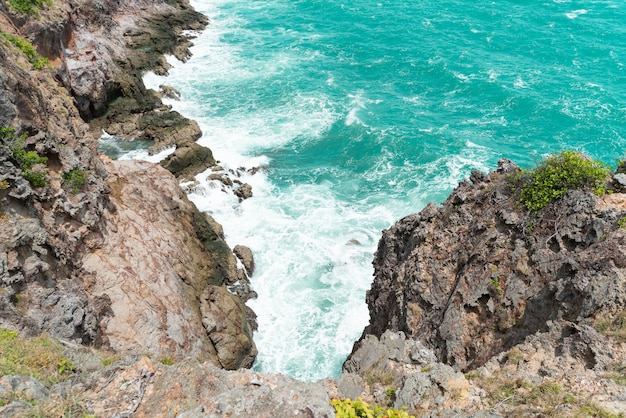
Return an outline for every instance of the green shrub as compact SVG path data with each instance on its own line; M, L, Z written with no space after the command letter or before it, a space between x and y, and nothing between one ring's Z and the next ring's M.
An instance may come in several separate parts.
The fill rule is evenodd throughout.
M22 38L16 37L6 33L0 32L4 38L14 45L22 52L26 55L28 59L31 64L33 69L37 70L41 70L45 66L49 66L49 60L40 56L36 51L33 45L28 41Z
M336 416L338 418L415 418L414 416L410 415L405 411L394 409L383 409L376 405L371 406L360 398L356 401L349 399L333 399L330 403L335 408Z
M550 203L558 199L570 190L579 189L588 190L598 195L606 193L605 184L609 174L609 168L601 162L589 158L575 151L563 151L559 154L555 154L545 159L539 166L529 170L524 170L513 177L513 183L518 188L520 202L528 209L535 213Z
M19 13L31 15L37 15L38 11L42 9L44 5L48 6L52 4L52 0L7 0L12 10Z
M75 168L62 175L62 183L63 187L70 190L74 194L78 193L82 187L87 181L89 172L79 168Z
M34 187L42 187L48 185L45 171L37 171L33 170L33 166L40 164L45 164L47 161L47 157L42 157L35 151L26 151L24 144L26 137L26 133L17 138L13 129L4 127L0 129L0 143L10 148L14 159L18 164L22 171L24 178Z

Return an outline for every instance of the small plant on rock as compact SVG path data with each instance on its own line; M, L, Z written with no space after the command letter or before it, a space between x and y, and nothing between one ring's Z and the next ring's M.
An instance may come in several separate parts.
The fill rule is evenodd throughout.
M45 171L35 170L34 166L47 163L47 157L42 157L35 151L26 151L24 143L26 139L26 133L17 138L12 128L0 128L0 143L10 147L13 158L18 164L22 171L24 178L34 187L42 187L48 185Z
M46 58L40 56L36 51L33 45L28 41L22 38L11 35L0 31L0 34L8 41L12 44L16 46L20 51L26 55L33 69L38 70L42 70L45 66L49 66L49 60Z
M42 9L44 5L48 6L52 4L52 0L7 0L12 10L19 13L30 15L37 15L38 11Z
M519 200L526 208L533 212L537 212L544 207L558 199L571 190L578 189L587 190L599 195L606 193L605 183L610 171L606 165L601 162L591 159L575 151L563 151L559 154L555 154L547 158L538 166L529 170L523 170L510 178L519 195Z
M62 175L62 183L63 187L69 190L74 194L78 193L81 189L86 183L88 178L89 172L85 170L79 168L75 168Z

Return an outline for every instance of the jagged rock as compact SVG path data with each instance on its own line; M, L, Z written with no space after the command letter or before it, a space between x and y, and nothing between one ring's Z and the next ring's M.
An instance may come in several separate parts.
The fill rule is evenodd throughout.
M481 404L480 398L470 391L470 384L463 375L449 366L437 361L433 351L424 346L420 341L409 339L401 332L386 331L380 338L367 334L356 344L350 357L344 364L342 375L338 382L337 389L339 397L355 398L357 394L367 400L383 405L392 403L395 408L407 407L412 411L443 411L457 408L466 410L477 409Z
M177 145L182 147L187 146L192 146L195 141L201 137L202 133L198 125L195 121L183 117L180 113L173 111L162 112L150 111L143 114L138 121L137 128L143 133L143 137L154 141L154 145L150 149L151 152L157 152L169 146ZM191 148L194 152L199 152L199 144L195 147ZM212 153L210 156L212 160ZM213 162L209 166L215 163Z
M328 382L305 383L286 376L251 372L247 370L228 372L217 368L208 363L200 363L194 360L186 361L169 366L159 365L144 358L129 366L120 367L112 373L100 373L97 383L90 386L97 389L84 393L95 415L118 416L133 409L132 417L222 417L226 416L249 417L334 417L334 412L329 403Z
M111 313L102 326L109 343L115 350L129 350L137 347L158 355L203 357L229 368L248 367L252 364L256 351L246 319L246 310L241 300L227 292L223 284L237 281L235 259L228 247L211 227L206 218L188 200L171 173L157 165L138 161L107 162L111 192L111 201L115 209L105 215L105 232L101 248L87 254L83 260L83 268L91 276L93 296L107 296L111 302Z
M1 377L0 378L0 397L10 399L14 397L17 397L35 401L44 399L49 396L49 389L42 383L33 377L16 375L6 375Z
M239 197L240 202L248 198L252 197L253 194L251 185L250 185L246 183L242 183L241 186L236 189L235 188L234 194Z
M219 174L217 173L212 173L214 174L210 174L207 178L207 180L217 180L221 182L226 186L230 187L233 186L233 181L226 175Z
M217 351L217 357L221 366L226 369L250 368L258 352L252 339L252 330L247 321L244 305L240 298L230 293L223 287L209 286L201 297L202 322L211 341Z
M233 249L234 254L240 259L246 270L248 276L252 276L254 272L254 260L252 252L248 247L241 245L236 245Z
M161 92L163 96L174 100L180 100L180 96L181 96L180 92L176 89L170 86L164 85L159 85L160 92Z
M402 331L433 349L439 360L461 370L476 368L498 353L507 350L544 327L548 320L592 321L602 312L614 312L626 308L626 295L622 285L626 277L623 269L624 247L620 244L626 233L615 224L621 209L597 210L595 197L587 193L572 191L557 202L546 207L533 219L518 205L505 175L515 170L509 161L502 161L499 169L474 184L463 182L440 207L429 205L420 214L408 216L383 233L375 259L375 280L367 296L372 323L365 332L380 335L387 329Z
M217 222L213 217L205 213L204 212L204 216L211 230L214 231L217 236L223 240L224 238L224 233L222 225Z
M179 180L183 181L193 179L195 175L201 173L216 163L210 149L199 145L195 143L190 144L178 147L173 154L170 155L164 160L160 164L175 175Z

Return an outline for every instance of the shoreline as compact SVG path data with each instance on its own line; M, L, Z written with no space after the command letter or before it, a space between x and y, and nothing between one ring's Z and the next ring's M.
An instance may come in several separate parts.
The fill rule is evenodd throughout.
M0 126L3 130L0 156L0 349L18 344L29 354L41 337L54 356L44 373L36 360L27 360L36 373L26 373L17 360L30 357L2 354L11 366L0 378L1 414L10 416L79 414L181 417L233 416L334 416L331 398L343 402L361 397L367 402L429 416L478 416L535 414L616 416L626 412L622 374L626 359L623 330L626 295L623 290L626 205L626 167L606 174L605 186L614 193L598 197L581 187L533 214L520 205L510 179L519 169L506 159L491 173L473 172L441 205L429 204L419 213L405 217L383 232L375 261L376 276L367 301L373 321L356 343L338 378L307 383L285 376L239 369L251 365L256 353L252 335L256 315L243 303L251 296L246 271L253 272L253 259L244 248L229 249L219 225L192 204L173 175L158 164L110 161L97 155L97 139L79 113L98 112L107 98L79 88L77 75L103 76L102 61L91 59L105 52L89 43L102 27L92 22L116 22L113 15L98 16L69 2L60 4L75 15L46 15L34 21L0 12L0 29L37 41L51 27L85 63L66 61L53 49L38 51L51 56L52 68L36 69L19 47L0 36ZM137 112L142 108L156 128L148 134L180 137L179 149L202 152L193 146L197 123L180 120L167 126L154 113L171 114L156 101L154 94L125 78L128 96L115 79L108 87L121 94L111 102L136 112L113 120L126 133L148 122ZM30 169L42 174L46 184L34 183ZM84 94L72 98L63 83ZM138 87L140 99L129 95ZM38 162L31 167L24 156Z

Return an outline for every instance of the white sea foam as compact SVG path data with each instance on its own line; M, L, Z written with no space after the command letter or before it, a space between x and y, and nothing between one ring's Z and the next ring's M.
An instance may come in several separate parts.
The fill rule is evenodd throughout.
M571 12L566 13L565 15L570 19L575 19L579 17L581 15L587 14L589 11L590 10L583 9L579 9Z
M261 171L254 175L242 171L239 180L253 185L254 197L240 203L232 194L223 192L220 184L207 180L207 172L196 176L198 183L190 190L189 197L200 209L213 215L224 227L226 238L230 245L243 244L251 248L255 256L256 271L251 284L260 297L249 303L258 316L259 329L255 336L259 354L255 368L285 373L307 380L323 378L337 371L368 321L367 309L364 300L372 275L371 261L380 230L394 220L393 215L378 206L359 207L337 201L328 183L295 186L288 190L281 190L269 182L265 173ZM213 103L199 102L198 89L208 90L275 72L279 66L289 65L290 56L282 56L280 65L260 64L250 72L234 51L221 45L219 39L229 28L214 18L211 28L194 40L193 57L186 65L175 63L167 79L150 74L144 80L149 87L156 88L161 84L167 84L181 91L182 101L166 100L174 109L198 121L203 133L199 143L210 147L225 170L235 170L239 167L271 166L271 161L256 150L285 146L296 138L313 140L327 130L340 116L323 93L315 96L299 94L284 102L265 107L242 104L240 110L225 114L219 113L220 94L215 94ZM355 112L377 102L359 94L352 97Z

